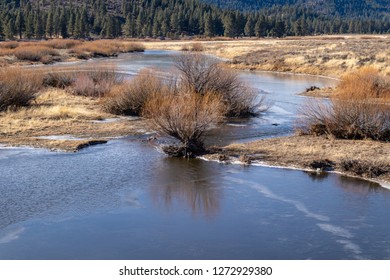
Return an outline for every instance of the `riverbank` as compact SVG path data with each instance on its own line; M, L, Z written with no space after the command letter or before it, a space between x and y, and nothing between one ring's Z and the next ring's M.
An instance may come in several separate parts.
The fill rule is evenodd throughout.
M302 136L295 135L286 137L265 139L248 143L240 144L232 144L222 148L215 149L214 153L204 156L208 159L224 162L228 162L232 160L239 160L244 164L259 163L272 166L291 167L308 170L307 169L320 173L327 171L337 171L349 175L361 177L382 182L390 183L390 143L367 140L347 140L333 139L324 137Z
M95 98L72 95L65 90L49 88L40 93L37 99L28 107L22 108L16 111L10 111L0 112L0 143L9 146L28 146L55 150L76 151L90 145L105 143L109 139L129 135L141 134L145 132L144 127L145 123L137 118L120 117L106 113L102 111L99 99Z

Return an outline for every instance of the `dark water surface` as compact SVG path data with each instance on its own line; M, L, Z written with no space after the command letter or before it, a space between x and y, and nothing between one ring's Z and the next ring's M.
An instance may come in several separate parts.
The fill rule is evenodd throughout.
M91 147L77 153L62 153L36 149L0 148L0 259L390 259L390 224L387 217L390 212L390 191L374 183L333 174L315 175L300 171L252 166L228 165L196 159L190 160L168 158L149 144L135 137L110 141L107 145ZM294 94L313 84L322 85L329 81L309 77L260 73L256 74L242 73L251 86L263 90L269 99L273 99L274 107L262 117L254 120L238 120L212 132L214 142L245 141L263 137L282 135L291 132L296 108L306 99ZM118 61L124 64L123 69L136 72L144 65L160 64L170 70L170 57L164 52L150 52L142 55L118 57Z

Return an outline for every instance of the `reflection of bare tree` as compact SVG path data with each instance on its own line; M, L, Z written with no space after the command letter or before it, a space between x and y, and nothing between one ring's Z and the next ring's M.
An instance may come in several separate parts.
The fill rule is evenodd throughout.
M339 176L339 177L336 181L336 185L341 188L345 191L350 193L359 194L357 195L367 196L371 193L379 193L383 195L384 196L390 197L390 191L386 189L381 187L378 183L372 182L358 178L349 177L347 176Z
M151 188L151 193L152 199L156 205L162 206L168 209L174 208L176 203L181 203L190 207L194 215L203 214L206 216L212 216L216 214L219 209L221 192L219 187L213 183L212 177L213 173L213 169L204 162L200 160L192 159L190 160L178 158L167 158L165 164L159 172L161 175L157 176L156 181Z

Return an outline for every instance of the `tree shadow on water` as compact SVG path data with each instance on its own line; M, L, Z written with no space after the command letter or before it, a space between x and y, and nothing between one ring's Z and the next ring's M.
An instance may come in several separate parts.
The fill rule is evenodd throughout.
M166 158L164 164L150 189L152 200L157 207L163 208L167 211L183 211L183 206L191 210L193 216L203 215L206 217L214 217L219 211L222 193L221 189L214 180L218 173L209 163L196 159L172 158Z

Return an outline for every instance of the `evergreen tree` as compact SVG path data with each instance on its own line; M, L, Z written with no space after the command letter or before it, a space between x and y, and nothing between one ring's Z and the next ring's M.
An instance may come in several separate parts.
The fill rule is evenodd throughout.
M214 24L212 17L210 13L208 13L205 15L204 26L204 35L207 37L213 37L215 35Z
M64 9L61 10L60 18L59 31L62 38L68 38L69 36L67 26L67 20L66 13Z
M228 13L224 18L223 22L224 30L224 36L226 37L230 37L232 38L236 36L234 22L234 17L232 13Z
M46 24L45 32L46 34L49 38L52 38L54 30L54 20L53 22L54 16L52 11L49 11L47 15Z
M23 12L20 8L17 12L16 20L15 21L15 25L16 31L20 39L22 39L23 33L25 29L25 24L24 19Z
M34 28L34 16L32 12L30 12L27 17L26 20L26 22L25 37L29 39L33 37L35 33Z
M34 16L34 32L35 38L37 38L39 39L44 37L44 28L43 26L41 13L37 12Z
M4 32L3 23L1 19L0 22L0 40L3 40L4 38Z
M255 35L255 30L254 32L255 24L255 23L252 17L250 15L247 20L245 25L244 32L245 36L251 37Z

